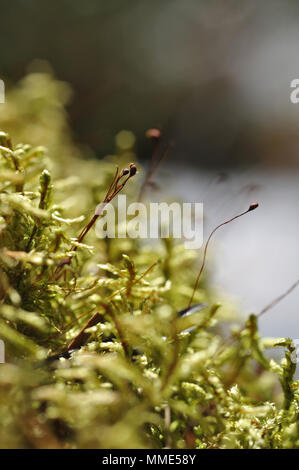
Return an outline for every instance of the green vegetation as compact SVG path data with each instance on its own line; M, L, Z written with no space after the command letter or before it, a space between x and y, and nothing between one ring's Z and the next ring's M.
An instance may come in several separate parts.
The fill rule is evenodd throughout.
M246 324L233 329L229 340L224 339L223 326L233 319L230 306L215 304L205 280L201 280L194 296L194 302L207 305L192 309L186 317L178 313L188 305L198 268L198 254L171 240L161 241L155 248L131 239L97 239L93 230L78 242L78 236L94 214L95 207L103 200L115 173L116 164L123 169L136 159L134 152L134 138L118 135L115 153L100 162L76 147L71 139L64 108L70 95L68 87L46 74L32 74L25 78L7 97L0 120L0 125L5 131L0 134L0 337L6 345L6 363L0 365L0 448L299 448L299 384L293 380L295 365L291 358L294 350L290 339L260 339L256 316L251 315ZM138 197L143 170L137 165L140 173L122 188L133 201ZM284 350L284 358L278 363L264 353L270 347Z

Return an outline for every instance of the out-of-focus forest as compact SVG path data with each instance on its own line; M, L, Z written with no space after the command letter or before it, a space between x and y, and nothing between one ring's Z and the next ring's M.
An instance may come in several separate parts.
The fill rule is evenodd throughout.
M0 74L8 86L25 75L29 66L36 69L47 68L46 64L36 63L37 59L48 62L59 79L70 83L74 92L69 108L71 123L76 140L101 155L111 151L114 135L121 129L130 129L137 135L141 156L148 156L149 148L144 138L144 130L153 126L161 127L166 135L176 140L172 158L210 166L265 163L272 165L293 165L298 163L298 136L299 108L290 103L290 81L299 74L298 54L299 32L299 4L293 0L229 0L225 1L177 0L154 2L139 0L88 1L66 0L43 2L32 0L1 0L1 17L0 40L1 47Z

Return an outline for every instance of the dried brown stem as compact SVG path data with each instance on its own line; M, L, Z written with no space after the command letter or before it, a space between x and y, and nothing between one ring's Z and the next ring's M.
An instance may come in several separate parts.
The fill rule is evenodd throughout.
M272 301L259 312L259 313L255 316L260 317L267 312L272 308L275 306L292 292L299 284L299 278L297 281L282 294ZM226 346L228 346L232 344L237 340L241 333L244 327L234 334L236 335L234 336L230 336L224 343L217 352L217 356L218 355L222 352Z
M89 333L86 333L86 330L96 325L100 322L103 317L102 316L99 312L96 312L84 326L79 333L71 342L67 347L67 351L73 350L74 349L78 349L86 343L90 335Z
M276 305L291 293L299 284L299 278L297 281L282 294L276 298L270 303L261 310L257 315L257 317L260 317L261 316L269 310L276 306Z
M97 311L87 322L83 327L78 334L72 341L67 348L67 352L71 349L77 349L85 344L86 338L84 334L86 329L97 324L102 318L100 314ZM142 280L145 276L151 272L153 268L158 264L155 262L141 275L132 282L130 288ZM107 310L107 303L111 301L114 297L124 291L127 291L128 287L126 286L116 291L107 298L105 303L103 303L103 307ZM86 312L78 318L66 326L62 332L57 335L62 335L68 331L70 327L77 323L80 319L88 315L91 311ZM56 335L56 334L50 338L48 339L53 339Z
M94 225L96 221L102 214L106 204L107 204L121 191L131 177L132 178L136 173L137 169L135 163L131 163L129 169L126 168L122 170L120 174L117 167L116 172L107 192L103 201L98 207L93 217L88 223L82 230L77 239L77 243L82 243L85 237L90 230ZM58 280L62 276L64 267L70 264L72 259L73 255L68 256L68 257L61 260L54 273L55 280ZM74 244L71 248L72 253L73 252L77 251L78 246ZM120 181L124 176L126 176L125 180L121 184Z
M138 198L138 203L143 199L146 188L150 185L152 177L154 173L159 167L166 158L170 151L173 146L173 143L169 143L166 149L159 158L160 142L161 142L160 137L160 131L153 129L149 131L148 137L153 138L154 136L155 144L154 151L153 151L151 159L143 182L141 186ZM151 134L155 131L159 132L158 134Z
M210 241L215 232L221 227L225 225L230 223L235 220L250 212L258 207L258 203L252 203L247 210L218 225L213 229L208 238L204 248L204 252L202 264L199 271L190 300L188 306L189 307L191 306L196 290L197 290L200 279L205 267L207 251L209 244Z

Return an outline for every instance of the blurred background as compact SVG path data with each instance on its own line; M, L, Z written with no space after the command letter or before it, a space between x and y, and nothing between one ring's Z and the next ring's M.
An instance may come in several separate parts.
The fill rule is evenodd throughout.
M157 127L162 130L164 142L173 141L175 147L159 172L158 181L163 191L185 201L204 202L206 236L215 225L245 209L249 203L258 200L261 208L220 231L215 238L210 261L210 270L215 287L236 299L244 313L257 312L299 278L298 216L299 176L299 106L290 102L290 82L299 76L299 3L295 0L208 0L163 0L156 2L141 0L63 0L48 2L29 0L1 0L0 56L0 77L9 89L29 71L52 68L57 78L70 84L73 91L72 98L67 106L70 124L76 144L100 158L113 151L115 135L123 128L135 133L138 156L145 164L150 157L151 145L145 137L146 128ZM261 319L262 334L299 338L299 290L293 292L286 300Z

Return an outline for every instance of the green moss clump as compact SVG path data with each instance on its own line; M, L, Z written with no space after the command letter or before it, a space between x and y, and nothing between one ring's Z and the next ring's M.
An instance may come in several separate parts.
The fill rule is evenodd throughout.
M78 235L104 197L117 165L123 167L136 158L131 146L117 147L115 154L101 161L82 156L71 140L63 106L69 94L67 86L44 74L32 74L8 95L0 123L16 140L28 143L13 145L7 132L0 133L0 336L6 346L6 363L0 365L0 448L299 448L298 408L299 404L298 383L293 380L295 367L292 357L294 349L290 340L260 339L256 317L252 315L244 326L232 333L232 341L223 341L221 325L228 319L229 305L224 308L214 304L207 285L201 282L195 296L195 302L205 302L206 306L195 309L187 316L180 316L178 312L186 306L191 295L197 266L197 254L168 239L154 248L130 239L97 239L92 229L82 243L76 243ZM136 177L124 189L133 201L139 192L140 178ZM269 359L264 350L276 347L284 349L284 358L279 362ZM125 140L134 145L134 138ZM55 275L62 265L61 275Z

